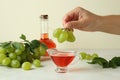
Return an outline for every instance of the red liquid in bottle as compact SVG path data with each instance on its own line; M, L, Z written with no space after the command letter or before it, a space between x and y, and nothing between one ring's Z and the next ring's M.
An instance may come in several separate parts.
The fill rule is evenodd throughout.
M65 67L71 63L75 56L73 54L67 53L57 53L59 54L55 54L51 56L52 59L56 65L61 67Z
M40 42L44 43L48 48L56 48L56 44L50 39L49 40L48 33L43 33L45 34L41 34L41 37ZM46 52L45 56L48 56L48 53Z

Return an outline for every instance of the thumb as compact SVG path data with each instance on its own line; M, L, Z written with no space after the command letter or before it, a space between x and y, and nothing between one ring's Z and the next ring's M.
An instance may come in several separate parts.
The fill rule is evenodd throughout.
M66 28L72 28L79 29L80 27L80 22L78 21L69 21L71 22L67 22L64 26Z

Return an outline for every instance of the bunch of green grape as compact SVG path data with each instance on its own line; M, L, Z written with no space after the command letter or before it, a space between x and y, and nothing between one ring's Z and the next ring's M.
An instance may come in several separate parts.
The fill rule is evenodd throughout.
M40 45L39 41L35 40L34 40L30 42L27 41L23 43L21 42L11 41L5 42L1 42L0 45L0 65L14 68L21 68L25 70L30 70L32 66L32 64L37 67L40 67L41 65L40 58L41 54L44 55L42 54L46 52L45 48L42 47L42 45Z
M55 31L53 32L53 36L58 39L56 40L60 43L62 43L66 41L70 42L74 42L75 41L75 37L73 33L73 29L67 28L59 28L55 29Z
M89 54L85 52L80 52L80 58L83 60L91 60L97 57L99 57L97 53Z

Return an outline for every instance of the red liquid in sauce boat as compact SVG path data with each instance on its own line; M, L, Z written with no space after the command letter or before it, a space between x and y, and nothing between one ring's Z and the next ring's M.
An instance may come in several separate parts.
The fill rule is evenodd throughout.
M61 67L65 67L69 65L72 61L74 59L75 55L70 53L59 53L51 55L51 57L53 61L57 66Z
M54 48L52 49L47 49L47 51L49 54L53 62L55 63L56 67L55 71L59 73L66 73L68 70L68 68L67 68L72 61L73 61L76 56L77 52L75 51L61 51L60 49L60 51Z

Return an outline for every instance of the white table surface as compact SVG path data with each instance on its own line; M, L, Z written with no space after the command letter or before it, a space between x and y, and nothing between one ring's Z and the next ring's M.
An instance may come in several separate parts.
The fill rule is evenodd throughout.
M38 68L34 68L33 66L33 69L28 71L22 70L21 68L17 69L13 68L9 68L0 66L0 80L120 80L120 67L119 67L115 69L109 68L103 69L101 66L97 65L89 64L84 61L80 61L76 63L73 66L72 64L67 68L69 68L69 72L65 73L56 73L54 69L56 68L56 67L52 61L50 60L48 61L43 61L42 63L43 67ZM116 49L118 50L80 50L83 51L90 53L94 53L95 52L99 54L99 56L103 57L107 59L110 59L115 56L120 56L120 49Z

